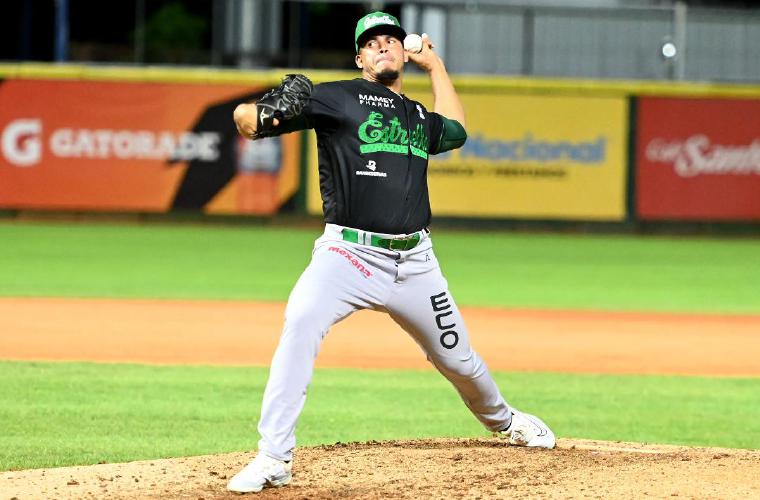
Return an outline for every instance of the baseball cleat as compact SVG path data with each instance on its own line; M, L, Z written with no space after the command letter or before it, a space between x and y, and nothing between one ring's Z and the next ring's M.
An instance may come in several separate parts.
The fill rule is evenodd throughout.
M236 493L244 493L259 492L265 487L280 487L289 484L292 478L292 461L286 462L272 458L260 452L255 458L238 473L229 480L227 487L228 490Z
M508 428L497 433L498 437L507 438L510 445L532 447L537 447L551 449L555 447L556 441L554 434L544 422L536 416L518 411L512 408L512 421Z

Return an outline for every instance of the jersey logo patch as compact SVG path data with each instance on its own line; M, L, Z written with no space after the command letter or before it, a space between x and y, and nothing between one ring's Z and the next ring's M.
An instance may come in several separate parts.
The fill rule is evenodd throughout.
M386 123L383 114L379 112L370 112L366 121L362 122L358 129L358 136L361 142L359 150L363 154L378 152L387 152L408 155L409 153L424 159L428 158L429 139L422 123L417 123L414 129L409 131L401 124L399 118L395 116Z
M377 107L382 107L386 108L395 109L394 99L389 97L385 97L368 94L358 94L359 102L360 105L365 105Z
M387 177L387 172L380 172L376 171L377 168L377 164L375 160L369 160L365 167L370 171L356 171L356 175L370 176L379 177Z

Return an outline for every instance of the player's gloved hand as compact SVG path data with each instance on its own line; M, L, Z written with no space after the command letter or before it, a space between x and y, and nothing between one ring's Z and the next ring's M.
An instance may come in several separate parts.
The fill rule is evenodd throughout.
M313 85L309 78L301 74L287 74L280 86L269 91L256 102L256 114L257 120L256 129L251 138L256 139L273 135L276 127L279 123L289 120L301 114L302 110L309 100L313 89Z

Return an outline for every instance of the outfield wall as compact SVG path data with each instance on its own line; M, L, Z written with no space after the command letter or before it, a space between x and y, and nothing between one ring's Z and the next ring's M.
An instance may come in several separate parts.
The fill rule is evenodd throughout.
M176 210L193 210L211 214L237 214L272 215L299 189L301 165L301 141L298 133L254 142L239 136L230 117L237 103L257 98L270 86L261 76L246 83L204 82L183 82L130 78L117 73L113 78L19 76L4 79L0 89L0 208L22 210L53 210L158 213Z
M638 100L635 154L636 217L643 220L677 220L760 221L760 99L714 99L645 97Z
M659 82L463 77L454 78L468 114L468 142L460 150L431 158L429 178L433 211L437 216L521 220L620 221L760 221L760 86ZM313 133L303 156L302 133L253 142L238 138L231 117L235 104L256 98L290 69L255 72L201 69L127 68L34 64L0 65L0 209L129 212L143 213L194 210L206 213L272 215L301 190L306 192L306 212L321 214ZM432 97L426 77L411 73L405 80L405 92L432 108ZM316 82L356 77L356 73L342 73L305 70Z

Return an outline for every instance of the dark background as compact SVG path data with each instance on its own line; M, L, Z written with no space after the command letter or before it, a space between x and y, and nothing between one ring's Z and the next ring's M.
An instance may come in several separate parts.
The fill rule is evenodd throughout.
M145 35L143 53L138 55L136 43L138 0L69 0L69 46L67 60L74 62L94 62L167 64L236 65L237 61L214 44L214 9L223 4L212 0L143 0ZM353 34L356 21L368 11L364 2L333 4L317 2L284 2L281 43L282 53L268 55L269 66L285 66L289 61L288 52L295 43L299 46L297 66L324 67L353 67ZM3 3L0 27L0 61L55 61L55 0L15 0ZM386 5L384 11L399 16L400 4ZM296 27L298 36L292 36L291 29Z
M235 66L239 62L235 55L225 54L220 42L214 43L215 22L218 39L225 29L220 23L219 9L223 9L224 2L214 0L69 0L69 48L66 60L76 62L132 63L141 64L178 64ZM353 34L356 21L367 12L367 2L335 3L285 1L283 5L280 51L257 59L260 65L345 69L353 68ZM55 61L55 0L13 0L3 2L0 20L0 61ZM689 0L687 5L720 8L741 8L758 9L760 0ZM139 5L144 9L144 44L140 50L136 46L137 14ZM382 9L399 17L401 3L389 3Z

